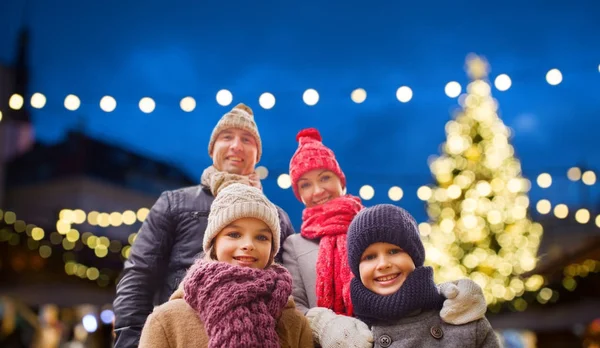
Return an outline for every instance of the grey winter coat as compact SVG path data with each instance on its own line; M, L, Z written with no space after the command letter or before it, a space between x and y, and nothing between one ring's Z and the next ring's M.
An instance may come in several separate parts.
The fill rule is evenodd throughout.
M374 325L371 327L374 339L374 348L388 348L423 347L441 347L448 348L452 347L461 348L500 348L499 341L489 322L485 317L476 321L462 325L455 325L447 324L442 321L437 311L427 311L422 313L404 318L394 323L387 325Z
M319 241L307 239L299 234L295 234L287 238L283 245L283 264L288 270L292 276L293 280L293 290L292 294L298 310L304 314L311 308L317 307L316 292L316 269L319 247Z

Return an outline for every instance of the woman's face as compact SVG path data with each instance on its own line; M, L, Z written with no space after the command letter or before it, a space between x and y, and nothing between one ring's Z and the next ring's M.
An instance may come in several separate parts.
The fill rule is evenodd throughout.
M344 194L340 178L331 171L323 169L316 169L308 172L301 176L297 183L298 192L302 201L305 205L308 208L328 202L329 200L337 198Z

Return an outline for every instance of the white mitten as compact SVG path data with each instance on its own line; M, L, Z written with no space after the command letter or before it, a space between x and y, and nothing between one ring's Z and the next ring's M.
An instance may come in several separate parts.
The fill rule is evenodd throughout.
M440 312L440 316L443 321L449 324L456 325L460 325L478 320L484 317L487 309L486 301L481 288L473 281L469 279L461 279L457 281L445 283L438 285L438 292L447 299L444 302L443 307Z
M369 348L373 347L373 339L372 332L365 323L355 318L342 315L338 315L328 308L316 307L309 310L306 315L311 327L315 341L320 344L322 348Z

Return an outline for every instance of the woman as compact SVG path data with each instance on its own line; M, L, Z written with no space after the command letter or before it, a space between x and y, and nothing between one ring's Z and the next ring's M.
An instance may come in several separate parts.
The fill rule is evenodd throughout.
M355 215L364 208L359 198L346 193L346 178L338 163L332 150L323 145L321 136L315 128L309 128L299 132L296 137L299 145L290 162L289 170L294 194L307 207L303 210L301 233L288 237L283 246L283 255L284 265L293 276L293 295L297 308L306 315L310 322L314 337L324 348L337 346L358 347L373 347L373 338L371 332L365 324L352 317L353 311L350 293L350 284L352 273L348 265L346 239L348 228ZM485 313L485 300L480 288L473 282L465 279L454 283L446 283L439 286L440 293L447 299L440 313L443 320L451 324L462 324L482 318Z

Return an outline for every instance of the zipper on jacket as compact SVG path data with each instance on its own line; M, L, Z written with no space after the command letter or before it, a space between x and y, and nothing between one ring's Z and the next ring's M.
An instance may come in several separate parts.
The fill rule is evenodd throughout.
M200 219L202 217L206 217L208 216L208 212L199 211L195 211L191 213L192 217L196 219Z

